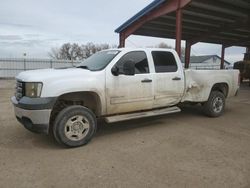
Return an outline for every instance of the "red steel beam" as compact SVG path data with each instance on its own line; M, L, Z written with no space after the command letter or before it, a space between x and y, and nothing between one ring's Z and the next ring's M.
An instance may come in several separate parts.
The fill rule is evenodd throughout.
M189 68L190 61L191 47L192 45L190 41L186 41L185 52L185 67L186 69Z
M220 69L224 69L224 65L225 55L225 49L226 47L223 43L221 51L221 60Z
M119 36L119 48L121 48L125 47L125 37L123 33L120 33Z
M182 9L180 7L180 1L182 0L179 0L178 7L178 9L176 11L176 36L175 45L175 49L177 52L180 58L181 56L181 47L182 31Z
M125 39L132 34L138 29L146 23L154 19L167 14L178 10L184 7L192 1L190 0L169 0L164 4L158 8L153 10L149 13L138 20L132 24L123 31L120 33L123 33Z

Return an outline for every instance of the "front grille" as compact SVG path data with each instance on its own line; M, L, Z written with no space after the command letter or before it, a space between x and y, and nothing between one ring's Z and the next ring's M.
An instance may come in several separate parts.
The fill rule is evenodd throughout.
M16 84L16 88L15 95L17 100L20 100L24 95L24 82L19 81L17 80Z

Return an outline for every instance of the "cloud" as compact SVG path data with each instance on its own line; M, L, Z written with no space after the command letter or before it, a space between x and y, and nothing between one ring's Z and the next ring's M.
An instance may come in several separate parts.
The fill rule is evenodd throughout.
M0 56L23 54L24 51L31 56L46 57L48 52L53 47L57 47L66 42L74 42L82 44L89 42L100 43L118 44L118 34L114 33L114 30L132 16L154 0L138 0L134 1L114 0L105 1L95 0L90 1L76 0L72 1L64 0L45 0L41 1L27 0L18 1L16 0L9 0L7 1L1 1L0 12ZM137 47L153 46L161 42L165 42L174 47L175 41L171 40L159 38L141 37L131 36L126 42L126 46ZM216 54L220 55L220 45L215 46L204 44L198 44L193 46L192 53L196 55L205 54ZM238 56L230 57L230 59L242 58L242 51L231 49L225 54L241 53L239 57Z
M40 37L42 35L38 34L24 34L25 37Z
M11 40L9 41L16 40L22 40L23 38L19 35L0 35L0 40Z
M227 55L226 55L225 59L231 63L234 63L238 61L243 60L244 56L243 54L229 54Z
M32 25L24 24L16 23L12 23L8 22L10 23L0 22L0 25L3 26L9 26L14 27L25 28L34 27Z

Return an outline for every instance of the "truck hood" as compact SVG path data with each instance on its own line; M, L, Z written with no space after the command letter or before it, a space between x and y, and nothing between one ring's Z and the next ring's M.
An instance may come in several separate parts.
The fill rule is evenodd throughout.
M63 94L68 93L85 91L89 91L98 93L99 90L104 91L105 81L105 70L101 71L91 71L86 69L78 68L67 68L63 69L44 69L28 71L22 72L15 78L24 82L42 82L43 86L42 90L41 97L57 97ZM100 97L103 92L100 92Z
M66 79L69 78L69 79L73 77L75 78L78 77L85 77L85 78L93 75L95 72L90 71L86 69L76 68L65 68L61 69L44 69L27 71L21 72L21 73L17 75L16 79L20 80L24 82L43 82L51 80L56 80L62 78Z

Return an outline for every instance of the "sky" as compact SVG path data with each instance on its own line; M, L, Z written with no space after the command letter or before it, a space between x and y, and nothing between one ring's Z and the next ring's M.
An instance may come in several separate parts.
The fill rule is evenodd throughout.
M153 0L111 0L107 1L95 0L88 1L80 0L44 0L40 1L36 0L1 0L0 13L0 57L22 57L25 52L27 57L38 58L48 58L48 53L53 47L58 47L67 42L83 44L88 42L99 43L107 43L113 45L117 45L119 40L118 35L114 30L132 16L149 4ZM174 47L174 40L159 38L136 36L130 36L126 41L126 47L143 47L154 46L162 42L164 42ZM212 44L198 43L192 47L191 55L209 55L216 54L220 56L221 51L221 46ZM242 59L246 48L233 47L226 49L226 59L230 62L234 62ZM184 41L181 45L185 46Z

